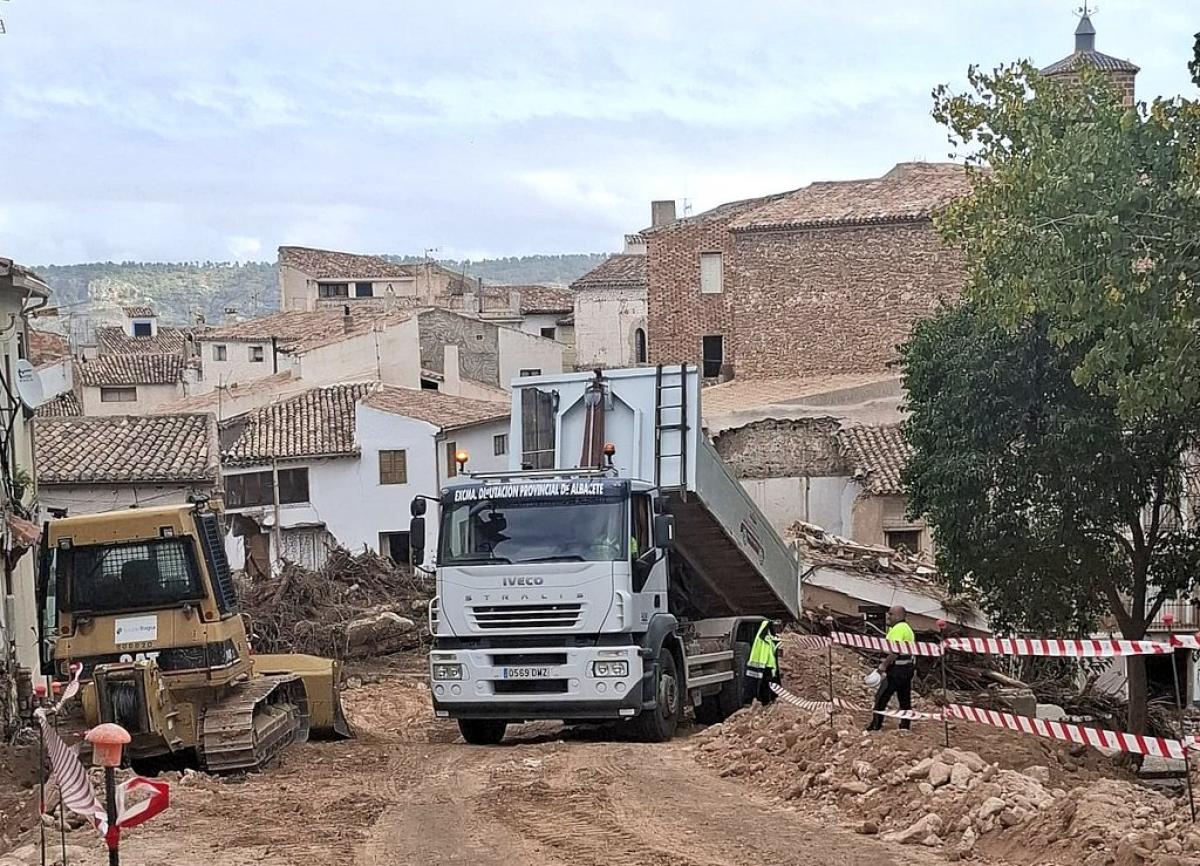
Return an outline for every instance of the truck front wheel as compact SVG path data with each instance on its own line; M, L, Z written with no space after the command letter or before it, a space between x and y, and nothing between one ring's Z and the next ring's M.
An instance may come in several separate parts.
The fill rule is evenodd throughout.
M497 745L502 741L508 724L503 720L481 719L459 719L458 724L462 737L468 744L477 745Z
M657 660L655 685L656 705L654 709L643 711L637 718L637 726L640 739L650 742L661 742L671 739L675 734L682 711L683 693L675 660L669 649L664 646L659 652Z

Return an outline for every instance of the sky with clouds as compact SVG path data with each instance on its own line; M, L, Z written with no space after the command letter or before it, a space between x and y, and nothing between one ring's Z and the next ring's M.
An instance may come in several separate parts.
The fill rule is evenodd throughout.
M445 258L615 250L623 234L648 223L650 199L675 198L701 210L727 200L793 188L815 180L876 176L900 160L946 158L946 134L929 118L931 88L942 82L964 87L966 67L1028 58L1043 66L1071 52L1075 23L1070 0L922 0L846 3L811 0L640 0L417 3L391 0L0 0L0 254L32 265L104 260L273 260L278 244L298 244L370 252L417 253L436 247ZM1200 17L1195 0L1106 0L1095 17L1098 49L1140 64L1139 97L1194 92L1185 67Z

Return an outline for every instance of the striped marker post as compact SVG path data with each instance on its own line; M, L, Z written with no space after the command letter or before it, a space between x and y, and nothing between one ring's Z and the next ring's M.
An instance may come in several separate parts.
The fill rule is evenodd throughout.
M943 707L949 703L947 686L946 665L946 655L944 651L940 654L940 663L941 685L943 703ZM949 726L949 717L943 712L944 736L944 740L946 748L950 747ZM945 630L948 622L944 619L938 619L936 625L943 641L945 640Z
M1172 647L1171 654L1171 670L1177 714L1177 720L1180 742L1186 742L1187 738L1184 726L1184 716L1178 672L1176 665L1175 643L1173 633L1174 615L1168 612L1162 616L1168 631L1168 641ZM1196 809L1194 797L1189 753L1189 749L1185 748L1183 758L1185 766L1190 813L1192 822L1196 823Z

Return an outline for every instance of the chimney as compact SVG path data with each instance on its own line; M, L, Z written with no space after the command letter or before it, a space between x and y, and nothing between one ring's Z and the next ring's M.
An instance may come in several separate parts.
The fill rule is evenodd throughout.
M675 221L676 217L676 206L674 200L659 200L651 202L651 223L652 227L657 227Z

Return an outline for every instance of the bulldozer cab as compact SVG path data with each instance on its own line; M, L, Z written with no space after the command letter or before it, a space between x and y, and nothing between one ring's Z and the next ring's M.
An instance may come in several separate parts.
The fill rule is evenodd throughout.
M250 668L249 648L224 547L218 514L201 505L179 505L76 516L51 521L44 532L38 591L44 672L64 676L72 662L82 662L86 680L96 665L153 659L163 674L183 685L211 685L241 676Z

